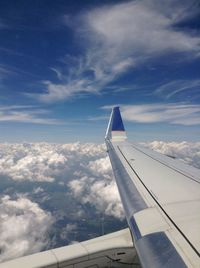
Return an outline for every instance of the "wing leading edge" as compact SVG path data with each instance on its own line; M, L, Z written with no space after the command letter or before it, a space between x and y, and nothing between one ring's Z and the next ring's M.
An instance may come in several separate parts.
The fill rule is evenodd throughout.
M112 111L105 139L110 159L122 202L124 207L125 213L140 260L143 267L200 267L200 201L200 181L199 170L181 163L176 160L130 143L127 140L126 134L120 112L119 107L114 107Z

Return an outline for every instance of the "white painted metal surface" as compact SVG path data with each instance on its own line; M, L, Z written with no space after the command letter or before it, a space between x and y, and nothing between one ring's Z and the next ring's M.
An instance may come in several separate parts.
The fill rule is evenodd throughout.
M0 264L0 268L37 268L59 268L65 268L102 267L140 267L135 250L133 244L129 229L126 229L107 235L72 245L50 250L43 252L27 256L6 262Z

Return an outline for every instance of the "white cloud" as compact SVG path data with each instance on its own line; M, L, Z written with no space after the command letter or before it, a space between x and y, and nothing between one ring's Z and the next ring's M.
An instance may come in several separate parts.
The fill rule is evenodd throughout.
M46 102L50 102L59 100L63 100L63 98L67 98L66 99L76 94L86 93L90 93L91 92L95 93L94 87L92 85L92 81L87 80L89 79L81 78L75 78L77 79L72 79L67 83L62 82L62 84L56 84L50 81L46 81L42 83L46 86L47 90L48 93L38 95L39 100ZM33 93L32 96L35 96Z
M111 174L110 159L109 161L108 155L107 157L101 158L94 161L90 161L87 167L92 171L94 175L102 176L106 176L106 175L110 176Z
M0 261L4 261L10 259L34 253L40 251L48 245L47 232L53 221L51 214L42 210L38 205L25 197L20 195L15 200L10 198L7 194L0 199L0 232L1 236L0 243Z
M156 104L152 104L130 105L120 105L121 109L122 115L125 120L138 122L143 123L147 123L166 122L172 124L189 125L187 126L194 125L200 125L200 106L195 104L184 104L179 103L165 104L158 103ZM113 106L104 106L103 109L109 109Z
M75 176L76 170L83 172L85 167L87 163L93 159L100 158L105 155L105 149L103 145L85 144L76 143L60 145L62 144L34 143L24 143L22 144L0 144L0 175L7 176L14 180L21 181L25 180L32 181L43 181L52 182L58 179L65 181L65 177L69 178Z
M137 59L145 55L152 56L152 52L154 56L169 50L182 51L199 51L200 40L199 37L190 36L187 32L182 32L173 27L174 23L174 17L179 15L182 9L188 7L188 5L184 0L184 4L176 5L177 1L165 3L164 7L160 8L157 1L133 1L111 6L106 6L89 12L87 16L89 25L92 29L93 37L107 48L111 54L112 58L115 58L115 53L119 52L121 57L133 55L133 59ZM165 8L168 8L168 13L166 14ZM189 14L192 16L193 11ZM114 48L114 52L110 51Z
M63 74L62 76L62 72L58 69L54 68L50 68L56 75L59 80L62 80Z
M101 177L97 179L97 178L86 177L86 176L79 179L73 180L69 182L69 186L72 192L75 196L78 199L84 204L89 203L94 206L95 206L97 210L108 215L113 216L119 219L124 219L124 214L117 187L115 181L108 177L108 175L104 176Z
M14 106L0 106L0 121L5 122L10 122L8 121L15 122L29 123L38 124L53 125L62 124L62 122L56 119L46 117L46 118L43 116L48 114L48 111L43 109L38 109L37 107L29 106L17 106L12 105Z
M195 89L195 97L196 96L198 95L196 94L199 90L200 86L200 80L196 79L198 80L175 80L168 83L162 85L157 89L155 90L155 94L157 94L164 97L165 98L169 99L175 96L187 91L188 92L192 95L192 93Z
M52 182L57 173L64 165L67 160L62 154L58 154L55 150L54 152L52 146L47 144L38 143L34 144L29 144L23 143L25 144L1 144L0 147L1 151L0 168L0 174L5 175L9 177L14 180L23 181L23 180L36 181L43 181Z
M88 202L93 205L99 210L106 213L108 215L112 215L122 219L123 212L115 182L111 179L113 178L109 159L104 145L90 144L83 144L77 143L60 145L62 144L35 143L31 144L26 143L22 144L0 144L0 176L7 176L16 181L25 181L40 182L45 181L50 183L53 182L64 185L64 187L70 187L75 197L79 200L84 203ZM36 187L33 194L38 194L44 190L40 187Z
M130 1L118 4L106 5L86 12L79 17L77 23L76 19L71 23L76 30L79 41L85 49L85 54L75 59L69 56L65 61L68 70L65 76L66 70L54 69L61 81L57 84L50 81L45 82L46 90L43 94L35 95L42 101L51 102L69 98L78 94L95 93L99 92L120 75L128 70L158 57L171 53L181 53L182 60L185 53L191 57L197 57L200 52L200 36L180 28L176 27L177 23L186 19L197 15L198 7L192 7L188 1L165 1L162 5L159 1L153 0L144 0L140 1ZM67 15L66 24L69 28L69 17Z
M74 196L84 204L89 203L94 206L101 212L107 215L113 216L119 219L123 219L124 217L123 209L121 203L117 187L113 178L110 162L108 156L104 155L105 156L95 160L89 161L84 165L84 171L75 174L77 178L71 180L68 184Z

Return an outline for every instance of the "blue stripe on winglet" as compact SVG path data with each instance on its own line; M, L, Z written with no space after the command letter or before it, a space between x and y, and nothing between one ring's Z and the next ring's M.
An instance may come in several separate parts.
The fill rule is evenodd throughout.
M119 108L120 107L114 107L113 110L113 114L112 127L112 131L125 131L123 123L121 116L121 114Z

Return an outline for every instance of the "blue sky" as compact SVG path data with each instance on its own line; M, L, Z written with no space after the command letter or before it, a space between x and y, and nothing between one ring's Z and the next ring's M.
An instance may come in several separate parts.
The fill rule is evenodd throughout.
M151 0L129 1L100 1L96 0L74 1L57 0L13 1L9 0L0 2L0 142L29 142L42 141L64 143L75 141L90 142L102 142L111 108L114 104L120 105L130 139L138 141L160 140L179 141L183 140L194 141L199 140L200 126L200 10L199 1L165 1Z

